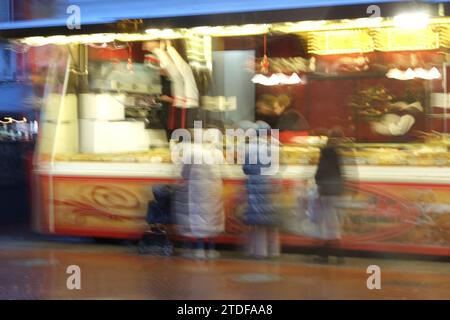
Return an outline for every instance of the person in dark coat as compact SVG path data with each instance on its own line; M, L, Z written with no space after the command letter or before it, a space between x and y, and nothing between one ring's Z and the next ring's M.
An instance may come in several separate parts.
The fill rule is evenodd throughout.
M323 251L319 258L316 259L317 262L326 263L331 252L331 248L339 249L341 237L341 232L339 214L337 207L337 203L343 191L343 179L341 169L341 159L337 147L342 136L341 130L332 130L329 134L327 145L321 149L317 170L315 175L315 179L319 194L320 210L322 210L321 219L318 224L320 235L324 245ZM342 256L338 253L338 262L343 262Z
M257 101L257 119L268 123L273 128L279 129L281 131L305 131L309 130L309 124L300 112L291 107L291 98L287 95L283 94L278 96L268 95L264 95Z
M276 128L282 131L307 131L309 128L309 124L301 113L291 107L291 98L286 95L279 95L274 104L274 111L278 118L276 125Z

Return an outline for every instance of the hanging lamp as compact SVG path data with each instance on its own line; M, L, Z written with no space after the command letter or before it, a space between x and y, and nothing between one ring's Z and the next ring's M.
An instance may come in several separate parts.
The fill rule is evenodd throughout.
M298 74L294 72L290 76L283 73L274 73L270 75L270 63L267 54L267 34L264 34L264 53L263 58L261 62L261 73L256 74L252 77L251 81L256 84L260 84L265 86L288 85L293 85L302 83L302 81Z

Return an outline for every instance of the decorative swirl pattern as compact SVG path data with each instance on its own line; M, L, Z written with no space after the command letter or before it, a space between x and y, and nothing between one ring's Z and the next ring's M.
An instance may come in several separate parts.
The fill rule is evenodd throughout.
M120 187L114 186L97 186L99 185L90 187L87 191L86 194L81 200L82 201L69 199L65 200L55 200L55 205L68 207L71 208L71 213L78 216L76 220L79 225L86 221L84 217L91 216L113 220L143 220L146 218L142 215L133 215L120 213L119 210L139 210L141 203L137 195L130 191Z
M135 209L139 208L140 204L139 200L137 196L131 192L123 188L117 187L94 186L90 194L91 199L99 206L120 209Z

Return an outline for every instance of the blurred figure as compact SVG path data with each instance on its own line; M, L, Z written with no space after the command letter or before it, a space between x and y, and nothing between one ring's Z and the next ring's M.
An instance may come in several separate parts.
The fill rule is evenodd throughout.
M343 263L344 261L339 249L341 237L341 231L339 213L337 208L337 204L343 191L343 179L341 169L341 159L337 147L343 137L343 132L339 129L334 129L329 132L327 145L321 149L319 161L315 176L315 180L318 190L319 196L318 200L319 208L316 210L321 210L320 219L317 223L318 224L320 237L323 241L323 251L319 257L315 261L321 263L328 263L328 258L331 253L332 248L338 249L337 253L338 263Z
M276 215L276 209L272 201L273 189L271 181L269 176L261 174L261 169L270 166L270 164L262 164L260 160L261 152L266 155L268 150L260 150L260 148L267 148L269 144L263 142L259 136L256 144L249 142L245 163L243 166L243 171L247 176L246 186L247 196L247 207L244 213L244 222L249 226L250 230L248 237L248 241L247 255L254 258L259 258L276 257L280 255L280 246ZM267 129L267 124L258 121L256 124L260 129ZM252 158L257 160L252 164Z
M219 252L215 250L214 238L224 230L223 187L223 183L219 171L215 166L223 162L223 155L220 151L215 149L211 144L206 143L206 145L201 145L191 144L191 155L198 153L202 153L204 161L209 156L210 161L199 164L184 163L182 169L182 176L183 180L177 185L174 197L174 214L179 233L185 237L195 240L194 248L188 240L185 244L185 251L183 255L190 258L196 258L200 259L209 258L215 258L219 256Z
M189 248L190 250L190 243L185 239L191 237L188 206L189 202L189 192L188 186L189 180L190 166L187 164L182 166L181 171L181 178L174 186L172 202L171 210L175 225L175 229L178 234L185 238L184 249L183 255L191 254Z
M151 188L155 199L149 202L147 216L147 222L149 225L149 229L144 234L139 244L139 252L143 254L168 255L172 255L173 251L173 245L169 238L166 227L171 221L170 216L171 210L170 210L172 191L171 187L167 185L156 185Z

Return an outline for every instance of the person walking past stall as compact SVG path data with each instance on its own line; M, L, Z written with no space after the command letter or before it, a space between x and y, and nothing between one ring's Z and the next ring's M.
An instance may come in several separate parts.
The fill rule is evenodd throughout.
M320 217L316 222L318 226L319 236L323 244L322 252L314 261L321 263L328 263L330 254L337 256L338 263L344 262L340 249L341 237L341 230L339 212L337 206L339 199L343 192L343 178L341 166L341 159L337 148L343 135L341 130L334 129L329 132L329 137L326 146L321 149L318 166L315 175L315 181L317 186L318 194L316 210L320 210Z

